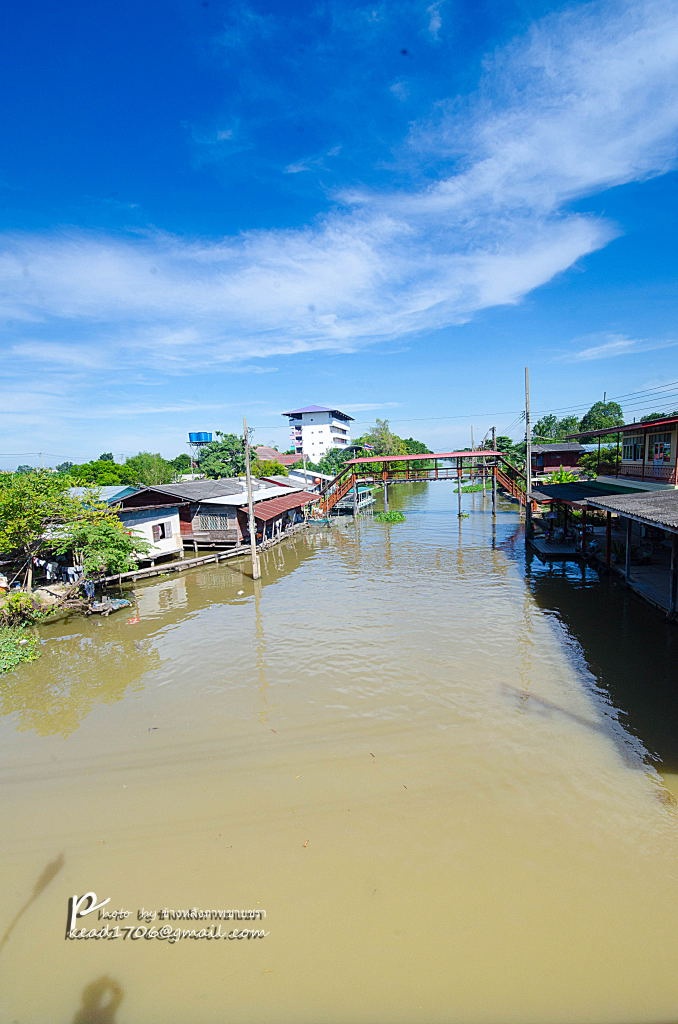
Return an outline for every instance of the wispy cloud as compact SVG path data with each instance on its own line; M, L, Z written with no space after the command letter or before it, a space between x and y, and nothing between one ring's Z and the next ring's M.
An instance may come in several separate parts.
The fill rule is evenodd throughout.
M38 325L63 337L72 326L80 338L86 329L92 346L107 344L118 366L179 373L194 365L197 350L203 363L230 365L300 353L355 350L361 346L463 323L487 307L514 303L609 242L620 229L598 218L570 212L568 203L606 188L659 175L674 166L678 122L678 9L672 0L641 0L634 2L577 6L549 17L489 61L479 92L463 113L451 104L412 128L407 144L429 173L435 160L438 178L432 186L418 177L396 190L345 190L325 216L299 230L258 230L219 240L184 239L158 232L113 237L68 231L45 234L13 233L0 237L0 307L14 322L12 342L17 356L68 364L62 340L52 354L35 341ZM588 359L632 351L624 338L591 347ZM249 12L240 32L267 33L272 26ZM435 28L441 5L429 5L430 28Z
M678 341L672 340L633 339L620 335L595 335L597 343L576 351L557 356L557 361L584 362L608 359L623 356L638 355L657 350L678 346Z
M389 401L385 402L353 403L340 402L336 407L347 412L362 412L395 408L400 407L403 403L394 401Z
M427 7L428 23L428 34L434 39L438 39L442 28L442 18L441 11L443 6L444 0L436 0Z

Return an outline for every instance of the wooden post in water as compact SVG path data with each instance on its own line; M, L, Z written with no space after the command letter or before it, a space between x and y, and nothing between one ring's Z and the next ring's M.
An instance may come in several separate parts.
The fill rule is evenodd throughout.
M359 505L358 484L357 475L354 475L353 480L353 515L354 519L358 517Z
M389 511L388 488L388 483L385 479L383 482L383 491L384 511Z
M611 533L612 513L607 510L606 517L606 566L609 573L611 566Z
M497 480L496 476L497 468L497 460L495 455L494 459L494 463L492 471L492 515L496 518L497 492ZM496 452L496 428L492 426L492 449Z
M625 563L625 570L624 575L627 582L630 580L631 572L631 548L632 526L632 520L627 518L626 531L626 540Z
M462 475L461 458L457 458L457 494L458 514L458 518L462 518Z
M256 546L256 527L254 514L251 469L250 449L248 431L246 419L243 419L246 477L248 508L248 520L250 536L250 540L252 564L252 578L256 580L261 578L261 572L258 552Z

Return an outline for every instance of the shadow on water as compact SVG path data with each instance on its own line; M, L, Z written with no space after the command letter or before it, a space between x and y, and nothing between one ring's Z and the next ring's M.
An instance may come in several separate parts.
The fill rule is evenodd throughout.
M47 864L40 875L35 884L32 892L28 899L15 915L0 939L0 950L2 950L8 941L14 929L20 920L51 882L56 875L60 872L64 864L64 856L62 852L52 861Z
M119 983L107 975L103 975L85 987L82 994L82 1004L73 1019L72 1024L115 1024L115 1016L123 997L123 990Z
M621 582L575 563L543 563L530 553L523 553L521 559L527 582L539 606L556 618L579 647L587 666L615 709L624 728L641 741L659 767L671 772L678 772L678 627L665 621L663 614L629 591Z

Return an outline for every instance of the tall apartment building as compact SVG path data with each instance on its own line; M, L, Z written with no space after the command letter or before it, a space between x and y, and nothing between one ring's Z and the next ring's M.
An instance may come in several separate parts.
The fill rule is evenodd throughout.
M316 462L332 448L345 448L350 442L350 429L347 424L354 418L338 410L317 406L310 406L282 413L289 418L291 444L299 455L305 454L312 462Z

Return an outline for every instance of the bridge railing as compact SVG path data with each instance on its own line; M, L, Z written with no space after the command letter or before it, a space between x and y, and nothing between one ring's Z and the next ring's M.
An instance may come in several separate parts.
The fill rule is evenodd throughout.
M455 465L440 466L435 461L435 453L432 457L428 465L400 462L374 464L374 469L361 465L360 482L411 482L433 480L458 479L461 470L488 470L496 473L497 482L504 490L521 503L525 503L527 486L526 474L505 457L497 454L485 457L475 454L466 458L459 456ZM320 496L320 507L326 515L357 483L358 478L351 467L344 467L323 489Z

